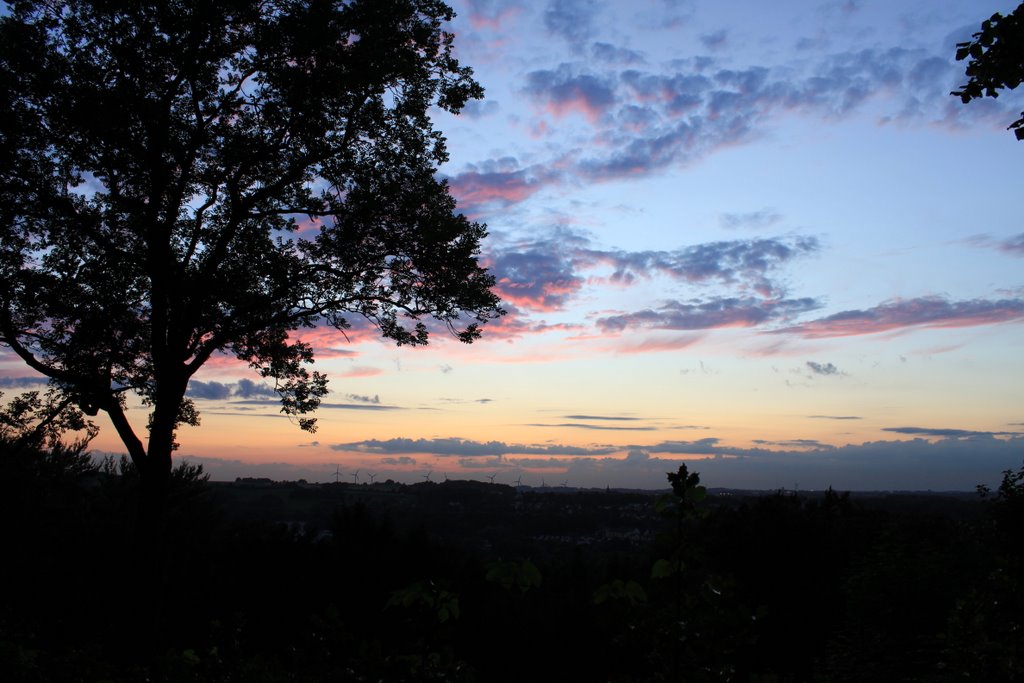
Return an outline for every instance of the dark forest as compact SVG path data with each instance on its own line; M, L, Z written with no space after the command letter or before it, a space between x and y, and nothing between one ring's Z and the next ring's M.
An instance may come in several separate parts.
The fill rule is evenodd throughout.
M520 487L465 481L372 484L275 482L261 478L211 483L197 466L178 466L173 475L167 532L159 550L159 567L140 572L136 515L139 480L129 461L102 461L62 448L41 452L7 443L1 459L4 599L0 608L0 677L7 681L892 681L1017 680L1022 664L1021 526L1024 521L1024 471L1006 472L1000 489L972 494L705 491L696 472L668 473L665 492Z

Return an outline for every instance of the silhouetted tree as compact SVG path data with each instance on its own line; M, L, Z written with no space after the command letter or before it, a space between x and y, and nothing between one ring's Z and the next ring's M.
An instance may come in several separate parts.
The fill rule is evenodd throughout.
M84 457L88 444L98 433L98 428L73 404L73 400L52 388L42 395L37 391L23 392L3 405L0 411L0 440L10 449L23 449L58 451ZM69 433L82 433L70 442L65 440ZM0 391L0 399L5 394Z
M957 44L956 60L969 59L966 71L969 81L951 94L960 97L963 103L985 96L998 98L1000 88L1014 89L1024 81L1024 2L1006 17L997 12L981 24L981 31L973 33L974 40ZM1021 117L1009 126L1018 140L1024 140L1024 111Z
M440 0L353 0L341 3L313 0L155 0L126 3L25 0L11 3L10 14L0 19L0 341L87 415L107 412L142 479L143 519L158 520L169 476L177 426L199 424L198 413L186 394L190 379L215 353L230 353L276 384L285 411L311 432L316 426L308 417L326 391L326 377L306 369L314 350L292 333L320 324L346 330L352 317L368 321L398 345L428 343L426 320L435 319L466 343L478 337L481 324L502 314L489 277L476 258L485 227L460 215L436 169L447 157L444 139L429 119L432 106L454 113L483 90L452 55L452 36L441 27L453 14ZM126 413L131 394L150 409L145 439Z

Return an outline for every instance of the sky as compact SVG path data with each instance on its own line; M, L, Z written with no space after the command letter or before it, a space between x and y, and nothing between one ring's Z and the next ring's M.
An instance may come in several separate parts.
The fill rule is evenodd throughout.
M1024 222L1020 199L1024 146L1006 128L1024 108L1024 91L965 105L949 94L966 80L954 52L992 12L1008 13L1017 3L942 0L726 2L707 0L459 0L451 27L460 62L472 66L487 95L456 116L437 111L435 121L448 138L450 161L440 169L464 213L490 227L481 258L495 277L507 314L471 346L437 334L426 349L395 348L359 325L348 338L329 330L306 332L333 390L318 412L319 431L310 436L279 413L269 388L237 362L213 362L193 379L190 392L202 414L202 427L181 430L179 457L203 464L216 480L246 476L333 481L478 479L535 486L660 488L682 460L709 486L756 489L968 490L1024 463ZM123 453L113 429L102 422L97 452ZM24 371L6 363L0 389L27 382Z

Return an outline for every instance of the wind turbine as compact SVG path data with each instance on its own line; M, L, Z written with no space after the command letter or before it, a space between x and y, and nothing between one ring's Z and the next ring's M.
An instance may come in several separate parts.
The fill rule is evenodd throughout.
M335 479L335 483L338 483L340 476L341 476L340 465L336 465L336 472L334 473Z
M446 472L444 473L443 474L445 483L449 481L449 478Z
M373 485L376 474L374 473L369 473L368 471L367 476L369 477L371 485Z
M542 489L545 488L546 488L546 483L544 478L542 476Z
M425 474L426 475L421 475L425 480L426 482L430 482L430 478L432 473L432 469Z
M495 473L486 477L488 478L490 483L493 484L495 478L498 474L497 472Z
M353 482L354 484L358 484L358 477L360 470L357 469L352 475L353 477Z
M521 487L521 482L522 476L520 475L515 481L515 483L517 488Z

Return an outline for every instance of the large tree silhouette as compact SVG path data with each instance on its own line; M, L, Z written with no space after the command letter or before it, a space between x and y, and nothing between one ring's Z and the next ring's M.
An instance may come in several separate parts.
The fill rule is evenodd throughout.
M429 321L437 320L466 343L478 337L480 324L501 315L492 279L477 262L484 227L460 215L436 167L446 159L445 141L428 116L434 106L454 113L483 90L452 56L452 36L442 29L452 10L437 0L161 0L130 2L17 2L0 23L0 341L89 415L107 412L141 476L145 511L158 518L170 471L177 426L199 422L186 392L190 379L215 353L231 353L274 382L285 411L309 431L316 427L308 414L326 392L326 377L306 369L314 353L292 333L319 324L346 330L351 318L369 321L397 344L427 344ZM132 394L149 407L147 433L140 434L125 414Z

